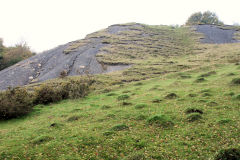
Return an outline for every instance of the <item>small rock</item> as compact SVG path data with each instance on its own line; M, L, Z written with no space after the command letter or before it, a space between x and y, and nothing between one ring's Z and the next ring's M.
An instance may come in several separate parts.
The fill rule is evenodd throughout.
M30 76L29 79L30 81L34 79L33 76Z
M84 66L79 66L80 69L84 69L86 67Z

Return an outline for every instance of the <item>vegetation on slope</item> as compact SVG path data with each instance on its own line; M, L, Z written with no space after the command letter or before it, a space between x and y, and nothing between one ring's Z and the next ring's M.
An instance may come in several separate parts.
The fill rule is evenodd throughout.
M31 52L29 47L28 47L26 43L23 43L17 44L13 47L6 47L3 45L3 41L0 37L0 70L2 70L10 66L15 64L20 61L28 58L34 55L35 54Z
M206 24L218 25L222 25L224 24L223 22L219 20L218 16L213 12L207 11L203 12L204 13L199 12L193 13L188 19L186 23L187 25L191 25Z
M0 159L106 159L110 160L123 159L140 159L219 159L230 156L239 156L239 146L240 121L239 112L240 96L238 80L239 76L240 48L239 44L199 44L197 40L198 36L191 32L189 28L176 28L165 26L145 26L137 31L146 34L153 33L142 40L136 40L137 34L128 32L128 36L123 36L127 31L119 32L119 38L110 36L111 40L104 42L110 44L98 58L103 63L123 63L132 64L132 67L124 71L120 71L109 74L95 75L94 91L85 98L77 100L65 100L57 104L39 105L35 106L32 113L26 117L0 122ZM126 40L130 40L124 45L120 44ZM149 43L155 39L159 43ZM27 89L35 88L34 84ZM136 56L132 59L130 55Z

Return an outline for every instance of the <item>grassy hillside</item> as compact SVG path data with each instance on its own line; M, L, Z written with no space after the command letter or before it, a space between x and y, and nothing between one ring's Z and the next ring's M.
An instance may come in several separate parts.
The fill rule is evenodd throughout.
M240 44L198 44L199 35L192 32L190 28L177 28L166 26L145 26L140 28L135 28L136 32L124 31L115 37L108 37L104 30L97 33L93 36L106 36L105 42L111 45L102 50L102 54L97 55L99 59L103 64L114 63L125 63L133 65L129 69L108 74L93 76L96 82L90 95L85 98L77 100L65 100L57 104L35 106L33 112L26 117L0 122L0 159L84 159L109 160L124 159L129 160L152 159L213 159L220 150L231 148L239 148L240 124L240 87L239 80ZM141 35L151 35L143 37Z

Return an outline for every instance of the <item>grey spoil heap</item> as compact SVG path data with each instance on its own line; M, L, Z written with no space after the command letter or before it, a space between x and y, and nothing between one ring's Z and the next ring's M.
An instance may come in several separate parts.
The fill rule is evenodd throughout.
M0 90L6 90L9 86L13 87L26 85L32 83L41 82L50 79L56 78L60 76L61 72L65 71L68 76L82 75L87 73L92 74L98 74L116 71L117 70L121 70L129 67L131 65L103 65L97 61L96 55L101 52L101 48L111 45L103 41L104 35L98 34L100 32L96 32L86 36L85 39L72 42L59 46L55 48L29 58L1 71L0 72ZM204 38L200 40L204 43L233 43L238 41L234 39L234 33L238 31L231 29L225 29L218 26L208 25L197 25L194 29L198 32L203 33ZM105 33L113 35L118 35L122 31L130 31L137 27L144 27L140 24L134 23L135 24L123 25L113 25L105 29Z

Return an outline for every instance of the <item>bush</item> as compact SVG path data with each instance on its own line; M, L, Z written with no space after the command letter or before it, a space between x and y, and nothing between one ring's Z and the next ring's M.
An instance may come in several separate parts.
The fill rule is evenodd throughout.
M174 124L170 118L164 115L155 115L151 117L147 120L147 121L149 125L155 125L160 127L164 127L164 128L173 126Z
M47 104L55 102L57 102L63 99L63 96L61 92L60 94L60 87L57 87L57 88L53 86L46 84L45 84L41 86L36 90L36 95L35 104Z
M240 158L240 149L234 148L228 148L230 149L221 150L217 155L215 158L215 160L239 160Z
M8 119L15 118L28 114L32 109L32 97L25 89L21 88L9 88L9 89L5 91L0 93L0 119L4 119L4 120Z
M89 83L79 80L67 80L67 81L56 83L47 83L40 86L35 92L36 93L35 104L47 104L57 102L67 98L74 99L83 97L87 95L89 91Z
M202 13L201 12L197 12L191 15L188 19L186 23L188 25L204 24L222 25L223 25L223 22L221 22L215 13L208 11Z

